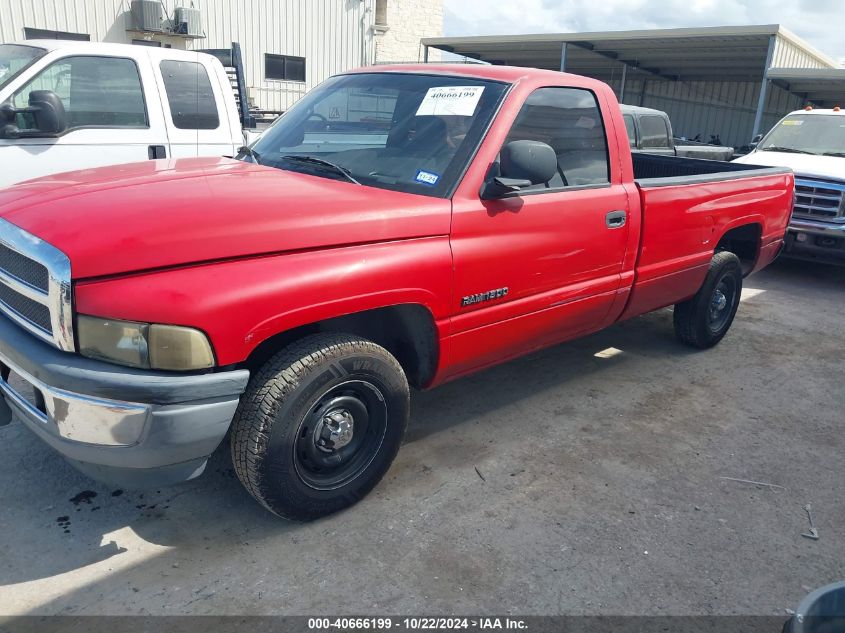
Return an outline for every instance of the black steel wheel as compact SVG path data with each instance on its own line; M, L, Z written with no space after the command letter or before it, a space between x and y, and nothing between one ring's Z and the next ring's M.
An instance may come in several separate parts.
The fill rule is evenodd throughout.
M384 396L377 386L366 380L351 380L333 387L320 397L303 420L294 447L294 461L297 472L302 481L316 490L332 490L347 484L364 472L378 453L387 429L387 410Z
M409 417L409 388L404 372L396 359L380 345L351 335L328 333L304 338L272 357L252 379L241 401L232 426L232 455L235 472L248 491L269 510L282 517L295 520L309 520L330 514L353 504L366 495L386 473L399 449Z
M732 324L739 305L742 288L742 269L740 261L736 255L730 252L722 251L714 255L709 266L708 272L700 289L693 297L675 306L673 319L676 335L680 341L693 347L704 349L714 346L726 335Z

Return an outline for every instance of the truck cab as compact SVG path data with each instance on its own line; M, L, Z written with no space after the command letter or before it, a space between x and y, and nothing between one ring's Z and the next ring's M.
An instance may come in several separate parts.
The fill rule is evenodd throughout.
M796 173L796 197L785 248L785 254L794 258L835 263L845 265L845 112L839 108L825 109L808 109L788 113L759 143L751 153L739 158L735 162L755 165L789 167Z
M26 43L0 44L0 165L0 188L21 181L65 171L162 158L233 155L244 140L232 85L221 63L213 56L196 52L117 44L29 39Z

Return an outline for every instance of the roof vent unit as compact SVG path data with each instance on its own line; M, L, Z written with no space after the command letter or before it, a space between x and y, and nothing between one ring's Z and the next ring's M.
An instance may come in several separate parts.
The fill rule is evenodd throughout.
M148 32L161 32L164 30L162 26L162 10L161 3L157 0L132 0L130 7L132 30Z
M180 35L199 38L204 37L201 21L201 11L195 8L175 7L174 26L174 32Z

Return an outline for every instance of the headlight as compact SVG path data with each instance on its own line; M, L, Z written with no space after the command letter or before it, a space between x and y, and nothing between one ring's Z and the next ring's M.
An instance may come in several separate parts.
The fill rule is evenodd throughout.
M179 326L152 324L106 319L79 314L77 321L77 331L80 353L88 357L133 367L178 371L205 369L214 366L214 358L210 343L203 333L195 329Z

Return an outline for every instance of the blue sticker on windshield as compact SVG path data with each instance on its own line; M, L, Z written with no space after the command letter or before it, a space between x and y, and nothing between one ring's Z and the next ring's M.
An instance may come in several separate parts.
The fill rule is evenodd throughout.
M420 183L427 185L432 186L436 185L440 177L439 175L434 173L422 170L418 170L415 180Z

